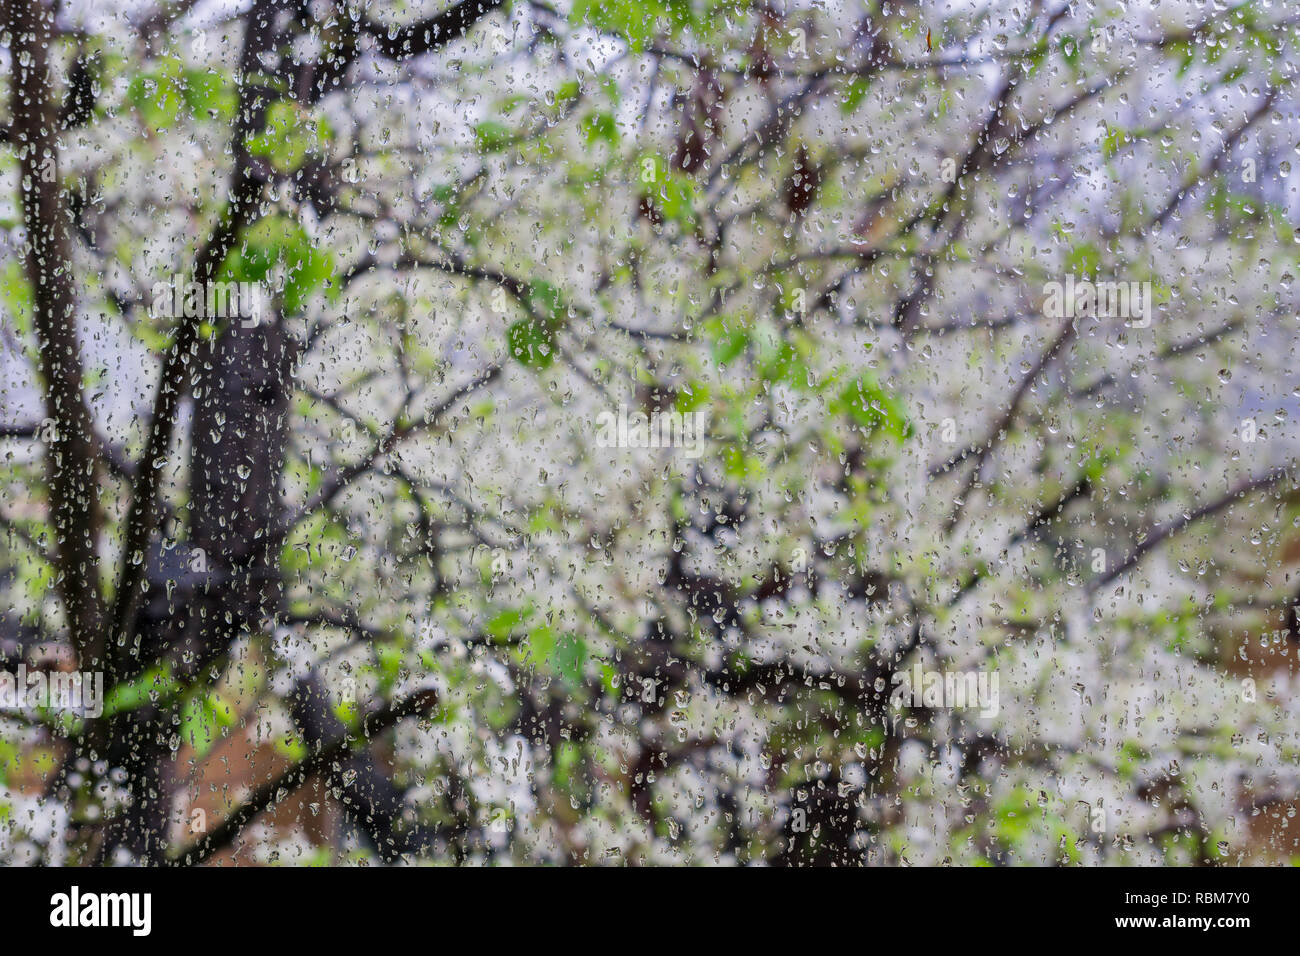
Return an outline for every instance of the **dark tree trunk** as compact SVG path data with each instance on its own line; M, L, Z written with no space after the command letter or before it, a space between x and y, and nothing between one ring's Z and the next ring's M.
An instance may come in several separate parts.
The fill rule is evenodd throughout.
M11 35L11 142L16 146L20 164L20 192L25 235L24 261L33 296L34 327L38 338L46 423L42 431L60 590L79 666L89 669L99 660L104 641L97 552L101 521L98 459L93 421L83 393L84 373L76 327L77 307L69 249L69 218L59 172L59 114L49 62L54 9L40 0L4 0L5 23Z

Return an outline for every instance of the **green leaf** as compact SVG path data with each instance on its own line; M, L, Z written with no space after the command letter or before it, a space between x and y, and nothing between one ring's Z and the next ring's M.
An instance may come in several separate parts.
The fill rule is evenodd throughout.
M1078 65L1080 57L1081 40L1072 36L1062 36L1058 42L1058 45L1063 57L1068 64L1073 67Z
M553 662L556 670L564 682L572 687L581 686L583 678L583 668L587 658L587 648L585 643L578 635L567 633L556 642L554 651Z
M169 668L155 667L134 680L119 683L106 692L103 707L103 716L110 717L120 713L132 711L152 703L175 692L179 688L179 684L171 674Z
M581 93L581 83L577 80L568 80L561 84L558 88L555 94L555 98L558 104L564 104L577 99Z
M587 115L582 122L582 126L588 145L605 142L616 147L620 141L620 133L614 116L607 112L598 112Z
M870 79L858 76L851 79L845 86L844 95L841 105L841 113L847 115L853 112L862 102L870 88Z
M764 360L761 370L763 380L770 382L784 382L796 386L806 381L807 370L797 349L792 343L781 342Z
M292 102L282 100L271 104L267 110L264 129L257 135L249 138L247 148L251 155L263 157L280 173L290 173L301 167L309 154L324 152L333 133L324 121L311 116L308 112Z
M226 77L213 71L187 70L184 76L183 95L186 106L196 118L228 122L234 119L237 108L238 99L234 84Z
M744 353L750 342L750 332L737 318L718 317L708 321L705 326L705 333L712 344L712 356L715 363L720 367L728 365Z
M558 328L567 312L567 307L561 290L556 286L544 280L535 280L529 284L527 298L530 309L534 314L539 316L549 329Z
M7 261L0 270L0 296L9 314L14 320L20 331L25 333L30 327L30 318L32 307L32 294L31 287L22 264L14 258Z
M282 307L286 314L295 315L304 309L310 296L323 286L330 286L332 298L339 293L334 283L334 261L331 253L313 242L299 223L287 216L272 216L261 220L243 232L240 242L228 255L221 274L228 281L266 283L277 267L283 268L283 288L279 289Z
M1081 276L1091 277L1097 274L1101 264L1101 250L1095 245L1091 243L1080 243L1071 249L1066 261L1070 270Z
M286 315L296 315L302 312L310 296L333 279L334 271L333 256L327 251L314 246L304 251L300 257L289 264L285 287L282 294L282 305ZM330 299L338 295L337 287L331 285Z
M128 84L127 99L140 114L145 123L157 131L165 129L176 123L184 97L184 79L180 62L173 58L163 60L159 69L139 74Z
M485 153L499 152L507 147L514 137L508 127L496 120L484 120L475 127L475 135L476 145L479 151Z
M194 694L186 702L182 710L180 737L195 749L195 759L202 760L217 743L224 728L234 725L238 716L233 707L213 694Z
M583 670L588 657L588 648L581 637L570 632L558 634L548 625L543 624L529 632L527 640L523 646L525 660L535 667L542 668L555 674L568 686L575 689L582 685L584 677Z
M697 197L697 188L694 181L678 173L670 172L663 180L657 195L659 208L666 219L688 224L695 221L695 204Z
M625 39L632 50L639 52L653 36L661 19L668 19L670 12L669 6L659 0L575 0L570 19L574 24L586 24L603 31L616 34Z
M864 374L847 384L836 400L831 403L831 411L835 414L846 414L858 424L872 433L882 432L894 438L901 443L912 435L913 429L901 402L884 392L872 378Z
M554 331L535 319L529 318L513 323L507 331L507 343L510 354L524 366L538 370L547 368L553 363L556 344Z
M709 387L701 382L689 382L675 395L674 404L676 410L685 413L692 412L707 408L711 395Z
M1104 158L1109 159L1118 153L1122 147L1132 140L1124 130L1113 128L1108 131L1102 142L1102 154Z
M484 630L491 637L498 641L505 640L517 632L533 615L534 609L530 604L517 608L512 608L501 611L485 625Z

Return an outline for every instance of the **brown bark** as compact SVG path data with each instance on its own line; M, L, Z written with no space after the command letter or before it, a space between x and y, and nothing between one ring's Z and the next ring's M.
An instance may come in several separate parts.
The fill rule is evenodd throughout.
M54 14L52 6L42 0L7 0L4 5L5 21L11 35L11 139L20 162L20 195L26 238L24 262L33 295L33 319L40 350L40 370L46 415L46 466L60 590L72 642L83 670L97 666L104 645L102 600L99 592L97 546L101 525L98 483L100 470L91 415L82 387L84 371L76 327L77 306L68 232L69 219L59 177L58 108L49 61Z

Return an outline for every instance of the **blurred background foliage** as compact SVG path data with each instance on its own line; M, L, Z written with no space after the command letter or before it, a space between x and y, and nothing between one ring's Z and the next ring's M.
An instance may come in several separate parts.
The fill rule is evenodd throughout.
M1280 3L829 2L511 2L9 0L1 53L9 83L0 213L3 651L9 666L106 671L110 685L102 718L7 710L0 718L0 853L10 862L773 864L1206 864L1291 861L1297 853L1297 506L1295 12ZM270 295L265 322L179 316L154 306L154 285L192 279L259 283ZM924 669L998 674L998 712L890 705L896 674ZM1051 316L1045 286L1065 278L1151 283L1150 319ZM704 450L600 447L597 417L619 410L702 415Z

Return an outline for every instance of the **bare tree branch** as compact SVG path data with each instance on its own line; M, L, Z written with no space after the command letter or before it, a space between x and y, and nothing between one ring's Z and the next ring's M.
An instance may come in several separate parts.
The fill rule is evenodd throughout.
M442 13L402 26L385 26L364 17L362 21L362 29L375 39L378 51L387 58L399 61L435 51L465 34L472 26L489 13L503 6L505 0L463 0Z
M1263 474L1240 481L1219 498L1192 511L1183 513L1173 520L1151 528L1143 534L1139 542L1126 558L1108 572L1088 583L1088 591L1093 593L1108 585L1132 569L1149 553L1171 537L1179 534L1198 521L1216 514L1251 493L1272 488L1292 478L1293 466L1279 466Z
M439 695L431 689L414 694L365 717L356 736L345 732L327 742L317 742L315 752L276 778L259 786L241 806L230 814L220 825L190 846L181 849L167 860L168 865L191 866L200 864L236 840L246 826L259 814L285 799L309 778L318 773L331 771L335 763L342 759L356 747L367 743L380 733L408 717L428 715L437 705Z

